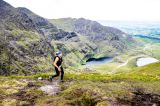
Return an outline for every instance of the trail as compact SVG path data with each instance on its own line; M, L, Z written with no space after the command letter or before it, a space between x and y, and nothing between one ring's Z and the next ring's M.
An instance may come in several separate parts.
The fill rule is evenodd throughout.
M40 90L51 96L52 94L52 96L56 95L60 92L60 88L59 81L54 81L49 83L48 83L45 85L40 87L39 90Z
M153 45L150 44L149 44L145 45L145 47L143 49L144 52L148 50L145 50Z
M118 71L116 70L128 64L131 59L132 61L132 59L144 56L146 55L139 55L137 56L131 57L128 59L123 63L119 65L112 71L111 72L110 74L112 74L116 72Z
M135 56L130 58L126 60L127 61L117 66L116 69L117 69L128 64L129 61L135 58L141 57L145 55L137 55L139 56Z
M116 69L120 69L119 68L124 66L128 64L129 61L135 58L141 57L145 55L139 55L137 56L131 57L128 59L123 63L117 66ZM152 44L147 44L149 45L145 45L145 47L143 49L144 52L148 51L146 49L152 46L150 45Z
M149 52L151 56L153 56L152 47L154 45L148 44L143 48L144 53L145 52ZM148 49L149 47L150 51L146 49Z

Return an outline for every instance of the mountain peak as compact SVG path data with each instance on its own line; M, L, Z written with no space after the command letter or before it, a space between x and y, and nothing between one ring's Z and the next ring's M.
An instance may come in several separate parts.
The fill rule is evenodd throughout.
M24 7L17 7L19 8L15 8L20 12L23 12L28 14L32 13L30 10Z
M9 8L13 7L12 6L6 2L2 0L0 0L0 9Z

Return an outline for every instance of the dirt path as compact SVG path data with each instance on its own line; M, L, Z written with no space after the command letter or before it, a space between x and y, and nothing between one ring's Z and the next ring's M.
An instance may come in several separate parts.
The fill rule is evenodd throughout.
M52 82L50 84L46 84L46 85L40 87L39 90L40 90L51 96L52 94L52 96L57 95L60 91L59 81L56 81Z
M135 58L141 57L145 55L139 55L137 56L131 57L128 59L123 63L117 66L115 70L116 70L128 64L129 61ZM144 52L147 51L145 50L151 46L150 44L146 45L145 46L143 49Z
M0 89L0 106L22 106L22 103L25 106L34 106L36 102L37 99L42 97L43 96L47 95L52 96L54 96L60 93L61 89L61 82L58 81L60 80L55 80L52 82L47 81L49 80L43 79L45 80L29 79L5 79L1 78L0 81L1 82ZM69 85L67 84L69 83L65 82L63 83ZM43 91L45 93L42 93ZM41 90L42 92L40 92Z
M152 46L150 45L152 44L148 44L144 46L146 47L143 48L143 51L148 51L146 49Z
M135 56L130 58L126 60L127 61L117 66L116 69L117 69L128 64L129 61L136 58L144 56L145 55L137 55L139 56Z
M110 74L112 74L118 71L116 70L122 67L125 66L129 63L129 61L136 58L146 56L144 55L137 55L139 56L135 56L131 57L128 59L123 63L117 66Z

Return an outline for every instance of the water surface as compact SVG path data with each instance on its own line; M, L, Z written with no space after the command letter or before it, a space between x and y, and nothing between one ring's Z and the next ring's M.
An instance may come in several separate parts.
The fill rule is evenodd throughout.
M140 58L137 60L137 64L138 68L139 66L143 66L153 63L160 61L152 57L147 57L145 58Z
M85 65L88 66L100 65L103 64L108 63L113 61L113 57L104 57L102 58L97 58L99 59L92 58L88 60L87 61Z

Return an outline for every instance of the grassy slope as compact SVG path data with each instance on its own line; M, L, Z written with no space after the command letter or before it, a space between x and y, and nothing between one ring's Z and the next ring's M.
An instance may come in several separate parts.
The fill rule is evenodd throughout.
M0 90L2 95L0 97L7 96L6 100L2 99L1 99L0 103L3 104L8 100L14 104L18 102L18 103L22 103L27 104L32 98L34 101L35 105L40 106L50 106L55 105L60 106L73 105L80 104L84 106L89 106L93 105L106 106L110 104L113 105L114 100L121 100L116 102L119 103L123 100L124 101L132 101L134 94L133 92L142 92L145 94L159 94L160 92L160 63L154 63L156 64L152 64L142 67L133 69L131 73L112 74L112 75L107 74L89 73L72 73L66 72L65 77L66 82L65 83L60 85L61 87L61 93L56 96L48 96L39 91L38 88L34 88L34 86L30 88L27 88L26 92L29 96L24 101L20 99L19 100L15 100L11 95L15 95L16 93L21 92L18 90L24 88L27 84L31 82L34 83L35 87L38 86L44 85L44 82L38 82L33 79L41 76L44 78L49 76L50 74L44 74L32 76L20 76L22 77L13 76L9 78L6 78L9 80L2 80L5 79L1 77L1 83ZM24 83L21 82L20 79L26 79L27 77L27 81ZM130 105L130 102L129 103L126 102L121 104L125 105ZM11 92L6 92L6 90L5 86L10 86L6 89ZM35 95L38 98L34 98Z

